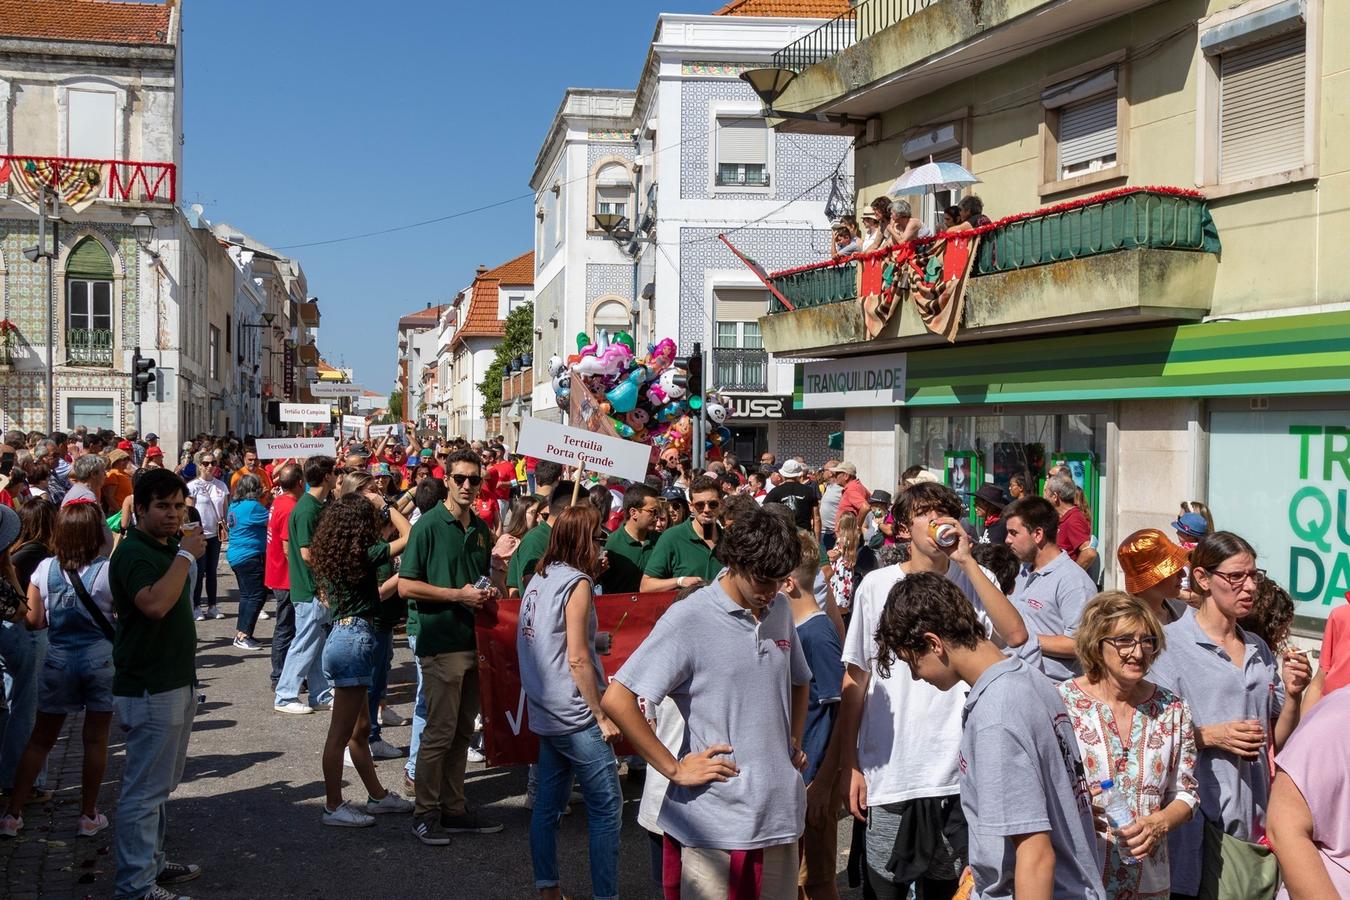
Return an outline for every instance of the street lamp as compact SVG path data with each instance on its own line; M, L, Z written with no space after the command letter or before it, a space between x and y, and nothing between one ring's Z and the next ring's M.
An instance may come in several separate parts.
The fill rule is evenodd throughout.
M156 227L151 219L145 212L141 212L133 219L131 226L137 243L143 246L148 245L155 237Z
M819 122L848 127L862 127L866 125L866 120L842 114L792 112L774 109L773 104L780 98L798 74L794 70L767 67L758 69L747 69L738 76L751 87L764 105L760 117Z

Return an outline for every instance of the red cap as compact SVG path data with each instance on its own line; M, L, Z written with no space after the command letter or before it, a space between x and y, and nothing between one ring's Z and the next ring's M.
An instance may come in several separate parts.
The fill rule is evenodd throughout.
M125 451L133 451L132 443L128 440L121 440L117 445L117 449Z

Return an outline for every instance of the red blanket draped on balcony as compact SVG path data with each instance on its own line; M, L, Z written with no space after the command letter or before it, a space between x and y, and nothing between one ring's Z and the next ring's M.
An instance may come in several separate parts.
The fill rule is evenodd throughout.
M97 161L32 158L28 159L7 159L0 163L0 182L8 182L14 190L15 199L36 211L40 207L43 188L55 190L63 203L77 213L81 212L103 193L109 177L111 164Z

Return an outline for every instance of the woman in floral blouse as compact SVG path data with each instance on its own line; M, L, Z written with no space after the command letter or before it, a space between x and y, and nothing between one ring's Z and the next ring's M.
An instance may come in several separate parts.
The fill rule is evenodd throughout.
M1150 667L1164 645L1164 632L1156 616L1142 601L1122 592L1111 591L1097 595L1084 610L1075 638L1076 650L1085 674L1059 685L1075 731L1089 784L1095 787L1109 778L1130 803L1135 817L1129 825L1106 836L1104 883L1108 898L1168 898L1171 892L1167 832L1190 819L1198 800L1194 770L1196 754L1190 711L1179 696L1146 680Z

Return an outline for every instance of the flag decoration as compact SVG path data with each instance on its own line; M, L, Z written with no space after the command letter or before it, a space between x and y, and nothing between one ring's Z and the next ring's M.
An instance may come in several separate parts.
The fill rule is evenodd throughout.
M77 213L81 212L102 195L108 182L111 166L108 162L43 158L6 158L0 165L0 182L7 182L13 189L16 200L36 211L40 207L44 188L55 191L63 203Z
M592 432L612 437L620 437L605 408L586 384L580 373L572 370L569 397L569 423L574 427L584 428Z
M723 233L717 236L731 251L761 282L782 304L785 309L789 311L795 310L794 304L784 296L772 282L768 274L762 266L736 248Z
M917 257L909 261L909 294L928 331L954 343L961 320L964 303L964 293L971 268L976 257L980 238L979 234L955 233L943 237L929 245L921 265Z

